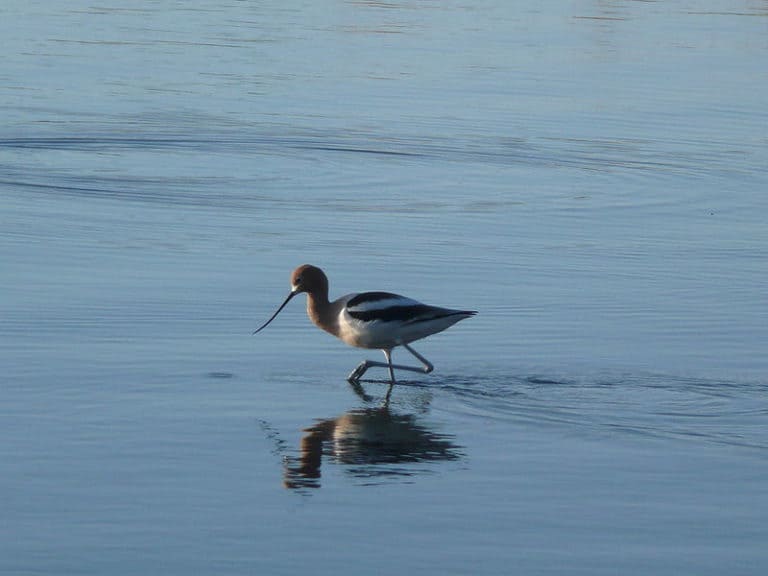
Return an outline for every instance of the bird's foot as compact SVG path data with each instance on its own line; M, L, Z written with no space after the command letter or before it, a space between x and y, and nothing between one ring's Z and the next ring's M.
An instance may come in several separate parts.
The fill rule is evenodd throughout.
M357 366L350 374L346 380L351 384L358 384L361 378L369 367L369 362L366 360Z

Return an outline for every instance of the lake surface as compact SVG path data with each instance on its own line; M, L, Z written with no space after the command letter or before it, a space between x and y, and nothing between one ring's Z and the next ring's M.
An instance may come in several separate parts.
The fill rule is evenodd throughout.
M0 8L0 395L0 573L5 574L455 574L765 574L768 569L768 98L768 2L455 2L407 1L104 3L10 0ZM480 314L414 346L437 367L429 376L403 372L387 406L384 370L371 369L359 395L344 378L364 358L383 360L382 353L349 348L310 325L299 297L262 334L250 335L288 295L290 271L306 261L327 270L333 296L364 290L389 290L437 305L478 310ZM396 349L395 362L413 360Z

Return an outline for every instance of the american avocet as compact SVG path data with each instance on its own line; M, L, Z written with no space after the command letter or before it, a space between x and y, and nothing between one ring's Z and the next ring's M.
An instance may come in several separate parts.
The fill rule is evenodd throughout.
M296 294L307 292L307 314L314 324L352 346L370 349L381 349L386 357L387 363L365 360L347 377L350 383L356 386L369 367L388 367L390 379L390 389L395 384L394 369L430 373L434 366L408 344L412 342L444 330L461 320L474 316L477 311L457 310L432 306L395 294L384 292L369 292L348 294L332 302L328 300L329 286L327 277L321 269L311 265L302 265L294 270L291 276L291 291L277 311L254 334L264 329L279 313ZM422 367L392 364L391 350L401 345L422 363Z

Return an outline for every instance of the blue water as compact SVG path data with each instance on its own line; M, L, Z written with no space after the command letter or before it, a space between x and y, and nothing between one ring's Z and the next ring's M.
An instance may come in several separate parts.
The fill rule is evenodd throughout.
M681 2L326 2L61 3L43 0L4 3L0 11L0 384L0 574L294 574L298 571L451 574L764 574L768 568L768 354L768 273L767 4L758 1L712 2L703 7ZM307 261L327 270L333 295L385 289L438 305L479 310L479 315L413 346L436 366L432 375L404 374L385 407L385 372L372 369L358 394L344 378L364 358L383 360L380 352L351 349L311 326L297 297L264 332L251 336L287 296L291 269Z

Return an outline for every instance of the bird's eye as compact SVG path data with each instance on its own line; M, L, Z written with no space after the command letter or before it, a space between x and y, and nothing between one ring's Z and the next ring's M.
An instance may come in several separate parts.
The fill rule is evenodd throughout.
M300 285L302 283L302 279L300 276L295 279L295 283L296 285Z

